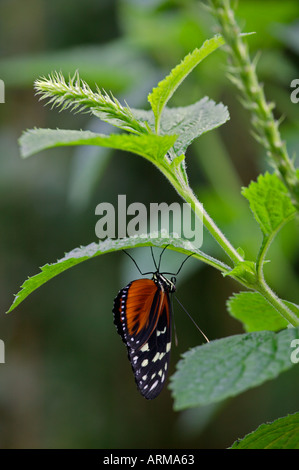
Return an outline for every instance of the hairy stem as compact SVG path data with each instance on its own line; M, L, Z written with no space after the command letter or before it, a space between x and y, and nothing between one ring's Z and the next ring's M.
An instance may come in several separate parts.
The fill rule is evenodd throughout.
M295 327L299 326L299 319L282 301L267 284L264 279L259 278L259 283L256 289L288 322Z
M196 215L202 222L205 227L218 243L226 254L227 254L232 261L234 265L244 260L242 257L232 245L204 208L202 204L199 202L186 180L180 166L178 166L175 176L172 172L166 172L162 170L165 175L183 199L190 204L192 209Z
M242 95L244 107L250 110L252 123L254 127L256 139L265 147L270 160L286 185L292 197L294 205L299 209L299 181L298 174L288 153L285 142L281 138L279 130L279 122L275 119L272 111L274 107L273 103L267 102L262 85L258 81L255 63L251 60L247 46L240 34L240 29L235 19L234 13L230 5L230 0L209 0L212 12L218 22L220 27L220 31L226 42L231 63L229 71L229 75L232 81L239 89Z
M176 173L169 172L166 165L160 169L165 175L183 199L190 204L197 217L201 220L203 224L225 252L230 258L234 265L236 265L244 260L238 252L228 240L198 200L188 184L178 165ZM262 266L263 268L264 257L270 242L270 240L265 244L263 252L260 255L260 262L257 267L257 277L254 283L245 282L245 279L242 281L232 275L230 276L246 287L256 290L293 326L299 326L299 318L290 310L267 284L264 278ZM222 272L229 274L228 266L217 260L213 259L209 264ZM207 262L206 258L201 260Z

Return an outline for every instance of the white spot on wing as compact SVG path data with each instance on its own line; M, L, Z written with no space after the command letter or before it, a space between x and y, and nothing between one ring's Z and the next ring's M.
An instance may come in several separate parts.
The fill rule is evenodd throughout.
M159 381L157 379L150 388L149 392L150 391L152 390L158 385Z
M156 362L159 358L160 356L159 352L158 351L152 360L152 362Z
M165 334L166 330L166 325L162 331L158 330L157 331L157 336L162 335L160 334Z

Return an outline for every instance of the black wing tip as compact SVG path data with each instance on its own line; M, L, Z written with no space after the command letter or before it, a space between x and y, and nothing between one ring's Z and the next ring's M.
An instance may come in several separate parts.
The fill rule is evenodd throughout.
M158 397L164 388L165 382L159 382L155 388L151 390L150 388L145 388L141 386L140 387L137 380L135 377L136 386L137 384L137 389L142 396L146 399L148 400L152 400Z

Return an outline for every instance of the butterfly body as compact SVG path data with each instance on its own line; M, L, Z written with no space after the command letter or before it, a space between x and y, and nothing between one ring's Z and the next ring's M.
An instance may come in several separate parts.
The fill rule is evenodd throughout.
M115 299L113 308L114 322L121 337L127 348L128 357L130 361L138 389L145 398L152 399L159 395L164 385L168 370L171 344L172 311L170 299L170 294L175 291L175 277L170 280L157 270L153 275L152 280L147 278L134 280L121 290Z

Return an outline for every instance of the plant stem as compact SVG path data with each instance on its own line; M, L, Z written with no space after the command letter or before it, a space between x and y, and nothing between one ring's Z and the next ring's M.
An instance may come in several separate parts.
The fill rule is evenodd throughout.
M289 217L280 224L270 235L264 237L260 250L257 257L256 266L258 278L263 276L263 268L265 260L266 254L271 244L275 237L282 227L284 225L289 221L293 219L294 217L294 213L291 213Z
M169 172L168 166L164 166L162 171L181 197L190 204L192 209L197 217L201 220L203 224L210 233L233 262L234 265L244 261L242 257L232 245L219 228L198 200L190 187L186 181L184 174L182 173L181 166L178 166L174 176L174 172Z
M196 214L210 233L234 263L236 264L244 260L242 257L236 250L222 232L204 208L202 204L198 200L189 187L187 190L183 188L184 199L191 204L191 206Z
M185 177L182 173L180 165L175 173L169 171L169 167L166 165L160 168L165 175L183 199L190 204L197 217L201 220L206 228L234 263L235 265L245 260L242 257L228 240L206 211L198 200L188 184ZM267 284L264 277L262 268L265 254L269 245L267 242L265 245L258 268L257 277L255 284L250 285L246 282L232 276L230 276L249 289L253 289L260 293L292 326L299 326L299 319L283 302ZM228 267L220 261L214 259L210 262L202 258L202 261L206 262L222 272L229 274Z
M272 111L274 107L273 103L267 103L265 96L264 91L261 85L258 81L255 68L255 63L251 61L247 46L240 34L240 29L235 19L229 0L210 0L211 11L218 21L220 27L220 31L226 42L232 65L229 70L229 75L232 81L239 89L243 96L243 105L251 111L252 123L255 129L255 137L266 149L268 155L288 189L292 197L294 205L299 209L299 181L298 174L288 153L285 142L281 138L279 130L279 122L275 120Z

